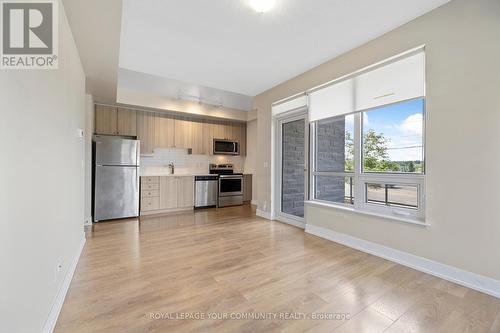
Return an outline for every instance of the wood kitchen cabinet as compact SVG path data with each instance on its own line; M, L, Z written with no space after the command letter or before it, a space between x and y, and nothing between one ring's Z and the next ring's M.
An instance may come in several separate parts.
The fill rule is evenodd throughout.
M207 155L213 155L213 147L214 131L214 127L212 123L208 122L204 122L202 128L203 146L202 150L202 154Z
M193 147L192 136L192 123L193 123L190 119L184 118L175 118L175 133L174 140L176 148L184 148L188 149Z
M117 135L117 107L101 105L95 105L95 134L112 135Z
M97 105L95 107L95 134L112 135L135 136L137 135L137 126L136 111L134 110L119 108L113 106Z
M207 137L205 137L204 128L204 123L200 121L194 121L196 122L192 122L192 126L191 130L192 136L191 143L192 141L192 154L197 154L195 155L204 154L204 143L210 139Z
M219 139L234 140L240 142L240 156L246 156L246 124L232 121L210 120L202 120L190 117L180 117L166 114L95 104L95 134L113 135L134 136L141 141L141 155L153 154L155 148L169 148L173 147L187 149L191 149L192 154L213 155L213 139Z
M177 178L177 208L194 208L194 176L179 176L181 177L174 177Z
M229 122L222 121L219 121L214 123L213 124L214 139L229 139L231 134L231 127Z
M140 146L141 154L152 154L154 149L155 139L155 114L148 112L137 111L137 137L140 141Z
M194 176L161 176L159 177L141 177L141 215L147 215L165 213L180 211L194 208Z
M154 148L169 148L175 146L175 121L173 118L166 115L156 114L154 122L155 122L155 133Z
M177 177L173 176L166 176L164 177L160 177L160 209L172 209L177 208L178 186L178 182Z
M231 126L230 139L239 142L240 146L240 155L245 157L246 153L246 124L234 123Z
M137 113L135 110L119 108L117 110L117 134L125 136L137 136Z
M141 202L140 207L141 213L158 210L160 206L159 183L159 177L141 177L141 199L140 197Z
M244 174L243 177L243 200L244 202L251 201L252 199L252 174Z

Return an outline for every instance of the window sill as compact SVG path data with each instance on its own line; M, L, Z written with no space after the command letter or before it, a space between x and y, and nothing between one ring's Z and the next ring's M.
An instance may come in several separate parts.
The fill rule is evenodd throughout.
M406 223L422 227L428 228L432 225L418 220L400 217L394 216L375 213L371 212L356 210L353 208L340 205L336 205L332 203L328 203L315 201L305 201L305 205L314 206L328 208L341 211L346 211L355 214L359 214L364 215L373 216L386 219L393 221Z

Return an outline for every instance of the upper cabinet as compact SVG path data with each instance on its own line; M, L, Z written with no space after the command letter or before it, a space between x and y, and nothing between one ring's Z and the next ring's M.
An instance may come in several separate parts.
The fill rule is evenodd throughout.
M205 137L204 128L204 123L200 121L193 121L191 126L191 130L192 140L191 138L192 147L191 145L192 150L192 154L205 154L204 145L205 147L204 142L209 141L209 137Z
M108 106L100 105L95 105L95 134L113 135L117 135L117 107Z
M137 111L137 137L140 141L141 154L152 154L154 149L155 141L155 114L148 112Z
M214 133L214 127L212 123L208 122L204 122L202 126L202 131L203 143L202 154L207 155L213 155L213 139L215 138Z
M231 127L229 122L221 121L217 122L213 122L214 131L214 139L230 139L231 131Z
M134 110L118 108L117 113L117 135L133 136L137 136L137 112Z
M159 114L155 114L154 125L155 123L155 133L154 148L169 148L175 146L175 121L172 117L165 115Z
M240 155L245 157L246 153L246 124L242 123L235 123L232 125L231 138L232 139L240 143Z
M99 105L95 105L95 134L112 135L137 136L137 119L136 110L124 109L111 106Z
M213 155L213 139L224 139L237 141L240 145L240 156L246 155L246 124L237 122L210 120L204 120L188 117L177 117L173 115L128 109L113 106L95 105L95 134L111 135L134 136L141 141L141 154L152 154L155 148L176 148L191 149L192 154L201 155Z
M186 118L175 119L175 136L174 140L176 148L193 148L193 135L192 133L193 123L190 119Z

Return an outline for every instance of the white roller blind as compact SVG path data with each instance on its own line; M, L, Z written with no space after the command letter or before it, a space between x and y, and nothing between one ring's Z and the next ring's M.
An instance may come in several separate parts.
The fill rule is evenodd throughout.
M424 51L420 53L413 55L360 75L355 78L356 93L355 100L355 109L358 111L409 99L425 96L425 58Z
M272 106L272 114L273 116L281 113L297 109L303 107L307 106L307 95L303 95L298 97L279 104L275 105Z
M353 97L354 93L353 88L353 79L347 79L349 80L342 81L310 93L309 98L309 120L313 121L349 113L354 112Z

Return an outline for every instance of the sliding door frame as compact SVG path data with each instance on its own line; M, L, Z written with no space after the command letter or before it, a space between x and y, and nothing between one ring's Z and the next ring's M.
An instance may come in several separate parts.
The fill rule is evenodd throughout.
M309 190L309 174L308 170L309 166L309 131L308 110L307 106L305 106L276 115L273 120L274 124L274 146L275 162L274 176L274 208L273 214L275 219L281 222L293 225L301 228L305 228L305 218L299 217L282 212L282 168L283 164L282 155L282 140L283 124L304 119L304 201L308 200Z

